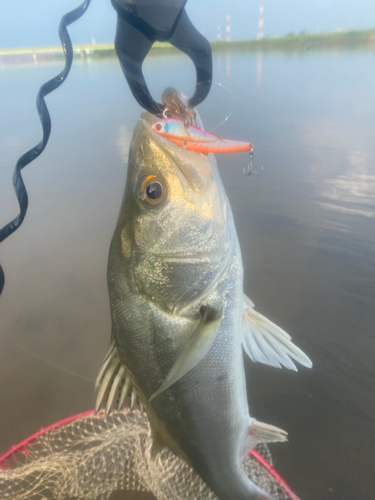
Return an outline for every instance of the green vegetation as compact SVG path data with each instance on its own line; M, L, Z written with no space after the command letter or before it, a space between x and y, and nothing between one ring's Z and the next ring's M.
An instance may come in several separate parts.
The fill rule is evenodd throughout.
M375 49L375 29L370 30L352 31L339 31L330 33L314 34L301 33L297 35L291 34L284 37L276 38L265 38L262 40L249 40L226 42L213 42L211 45L213 50L223 48L255 50L304 50L308 49L313 50L349 49L354 48L368 48Z
M352 31L338 31L330 33L314 34L301 33L296 35L292 34L283 37L275 38L265 38L262 40L243 40L227 42L211 42L211 46L214 51L226 49L245 50L299 51L308 49L311 50L334 50L364 48L375 49L375 28L370 30ZM115 54L113 44L99 44L95 45L74 45L75 54L82 57L113 57ZM0 56L11 56L32 55L34 56L51 54L58 55L63 55L61 47L27 47L29 48L9 49L0 49ZM157 42L153 45L152 52L154 55L158 53L165 53L166 50L173 52L176 50L170 44Z

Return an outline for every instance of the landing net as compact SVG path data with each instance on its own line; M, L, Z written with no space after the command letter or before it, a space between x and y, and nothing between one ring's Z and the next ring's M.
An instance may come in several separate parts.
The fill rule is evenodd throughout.
M147 416L137 411L124 410L112 413L106 418L103 411L95 414L91 412L67 419L40 431L36 434L13 448L0 458L0 499L5 500L103 500L125 499L130 500L139 498L135 492L150 492L159 500L213 500L217 498L187 464L166 449L156 450L153 444ZM278 500L299 500L273 469L270 452L266 445L258 445L254 455L245 458L244 467L251 480Z

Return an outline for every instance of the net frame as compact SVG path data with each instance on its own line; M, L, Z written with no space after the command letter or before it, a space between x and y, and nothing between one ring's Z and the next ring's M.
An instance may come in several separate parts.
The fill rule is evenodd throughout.
M7 471L18 470L27 460L34 444L40 439L54 432L66 429L72 424L79 424L87 419L99 417L103 419L103 423L107 421L105 417L105 412L101 411L97 413L93 409L64 419L41 429L19 443L13 446L6 452L0 456L0 474L5 472L5 478ZM291 489L283 478L277 473L272 464L272 460L266 445L261 445L262 449L258 451L257 449L252 449L248 455L259 462L267 473L278 483L284 494L284 498L288 498L292 500L301 500L297 496ZM119 415L132 415L128 408L120 412L115 412ZM140 487L138 491L147 491L147 488ZM2 478L0 476L0 488ZM269 461L265 457L269 457Z

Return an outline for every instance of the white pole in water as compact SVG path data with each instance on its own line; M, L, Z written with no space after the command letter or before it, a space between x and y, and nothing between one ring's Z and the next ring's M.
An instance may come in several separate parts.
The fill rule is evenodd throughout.
M221 40L221 27L219 24L217 27L217 41L220 42Z
M228 43L231 39L231 24L230 13L227 13L226 20L226 40Z
M264 29L263 31L264 21L263 17L264 13L264 9L263 2L260 3L259 12L258 28L257 33L257 40L259 40L263 39L264 35Z

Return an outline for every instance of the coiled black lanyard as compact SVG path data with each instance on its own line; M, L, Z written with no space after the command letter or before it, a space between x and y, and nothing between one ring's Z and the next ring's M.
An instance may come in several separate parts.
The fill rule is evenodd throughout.
M206 98L211 88L212 76L212 57L210 45L191 23L184 8L187 0L111 0L118 16L115 48L123 71L134 97L141 106L154 115L161 115L165 105L156 103L150 94L142 72L142 65L144 60L155 41L168 41L191 58L196 68L197 83L194 95L190 98L190 104L195 107ZM42 126L43 136L39 143L19 158L13 174L13 184L19 205L19 214L10 222L0 229L0 243L19 228L25 217L28 206L28 195L22 176L22 170L42 153L48 142L51 131L51 118L44 98L60 86L66 79L71 69L73 58L73 48L67 27L81 17L90 5L91 0L85 0L80 6L63 16L59 28L59 35L64 52L65 60L64 69L56 76L41 86L37 96L36 105ZM5 279L3 270L0 264L0 295L4 287Z

